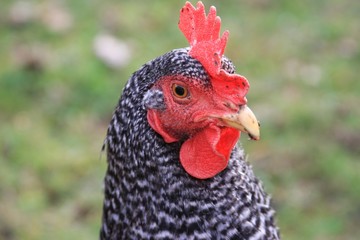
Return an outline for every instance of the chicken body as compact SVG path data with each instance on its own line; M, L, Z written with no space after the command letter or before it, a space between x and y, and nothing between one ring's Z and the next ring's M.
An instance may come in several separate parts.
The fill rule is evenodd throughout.
M209 77L200 62L188 55L189 48L185 48L172 51L147 63L130 78L124 90L109 126L106 140L108 167L105 179L105 196L103 208L103 215L100 239L208 239L279 239L279 233L274 221L274 211L270 205L270 199L264 191L260 182L254 175L251 166L245 161L244 152L237 146L232 151L228 165L224 170L212 178L201 180L187 174L180 162L179 157L181 146L188 136L184 135L181 140L171 143L166 143L161 135L152 129L147 119L147 113L149 109L165 110L167 106L162 91L151 90L158 80L165 76L183 76L189 79L196 79L196 83L211 88ZM222 61L222 69L230 73L234 73L234 68L231 62L223 56Z

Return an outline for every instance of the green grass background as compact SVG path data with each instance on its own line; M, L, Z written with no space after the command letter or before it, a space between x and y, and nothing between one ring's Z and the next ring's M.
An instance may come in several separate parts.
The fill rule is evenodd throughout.
M11 8L19 1L1 0L0 5L0 239L97 239L100 225L102 202L102 183L106 165L105 156L100 156L102 143L114 107L128 77L144 63L170 50L188 45L177 26L179 11L185 1L163 1L67 0L59 1L27 0L33 16L22 24L13 24L10 15ZM248 141L244 135L241 140L257 175L261 178L268 192L272 194L283 239L360 239L360 82L360 2L356 0L292 0L204 0L205 6L215 5L223 23L222 30L230 29L230 38L225 54L234 61L238 72L249 79L251 86L248 96L249 104L261 122L263 138L258 142ZM110 69L93 54L93 43L96 35L105 32L110 33L128 43L132 51L132 58L129 64L119 70ZM52 31L43 17L49 6L55 6L65 10L73 19L70 28L64 31Z

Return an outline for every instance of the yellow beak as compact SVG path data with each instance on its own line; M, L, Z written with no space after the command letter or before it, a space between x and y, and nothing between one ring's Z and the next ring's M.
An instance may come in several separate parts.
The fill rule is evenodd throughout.
M248 134L251 140L259 140L260 138L260 125L251 109L245 105L243 105L237 113L233 113L225 114L219 117L225 124L225 125L239 130Z

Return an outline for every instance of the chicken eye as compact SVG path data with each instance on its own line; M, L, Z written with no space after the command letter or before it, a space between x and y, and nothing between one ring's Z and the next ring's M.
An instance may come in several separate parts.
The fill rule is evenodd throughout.
M173 84L172 86L172 90L174 95L179 98L183 98L187 97L189 93L188 92L187 88L186 88L182 86L177 84Z

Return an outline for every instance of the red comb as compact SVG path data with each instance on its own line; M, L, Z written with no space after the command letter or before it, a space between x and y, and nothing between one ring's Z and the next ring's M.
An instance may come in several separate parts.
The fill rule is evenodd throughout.
M201 1L197 3L197 8L194 8L190 2L186 2L185 6L181 9L179 25L180 30L182 31L189 42L191 47L189 54L193 57L201 62L204 67L209 73L211 75L217 74L219 72L221 64L221 58L224 52L229 33L228 30L224 32L221 38L219 38L221 22L220 17L216 16L216 8L212 6L207 17L205 13L204 6Z
M220 33L221 21L220 17L216 16L216 8L212 6L207 17L206 15L203 3L199 1L196 9L190 2L186 2L185 6L182 8L180 14L179 27L189 42L191 48L188 54L200 62L211 77L211 81L216 90L226 95L231 99L239 104L245 104L246 100L245 96L249 88L249 84L245 77L237 74L229 74L223 70L221 70L221 59L225 49L229 33L228 30L224 32L220 39Z

